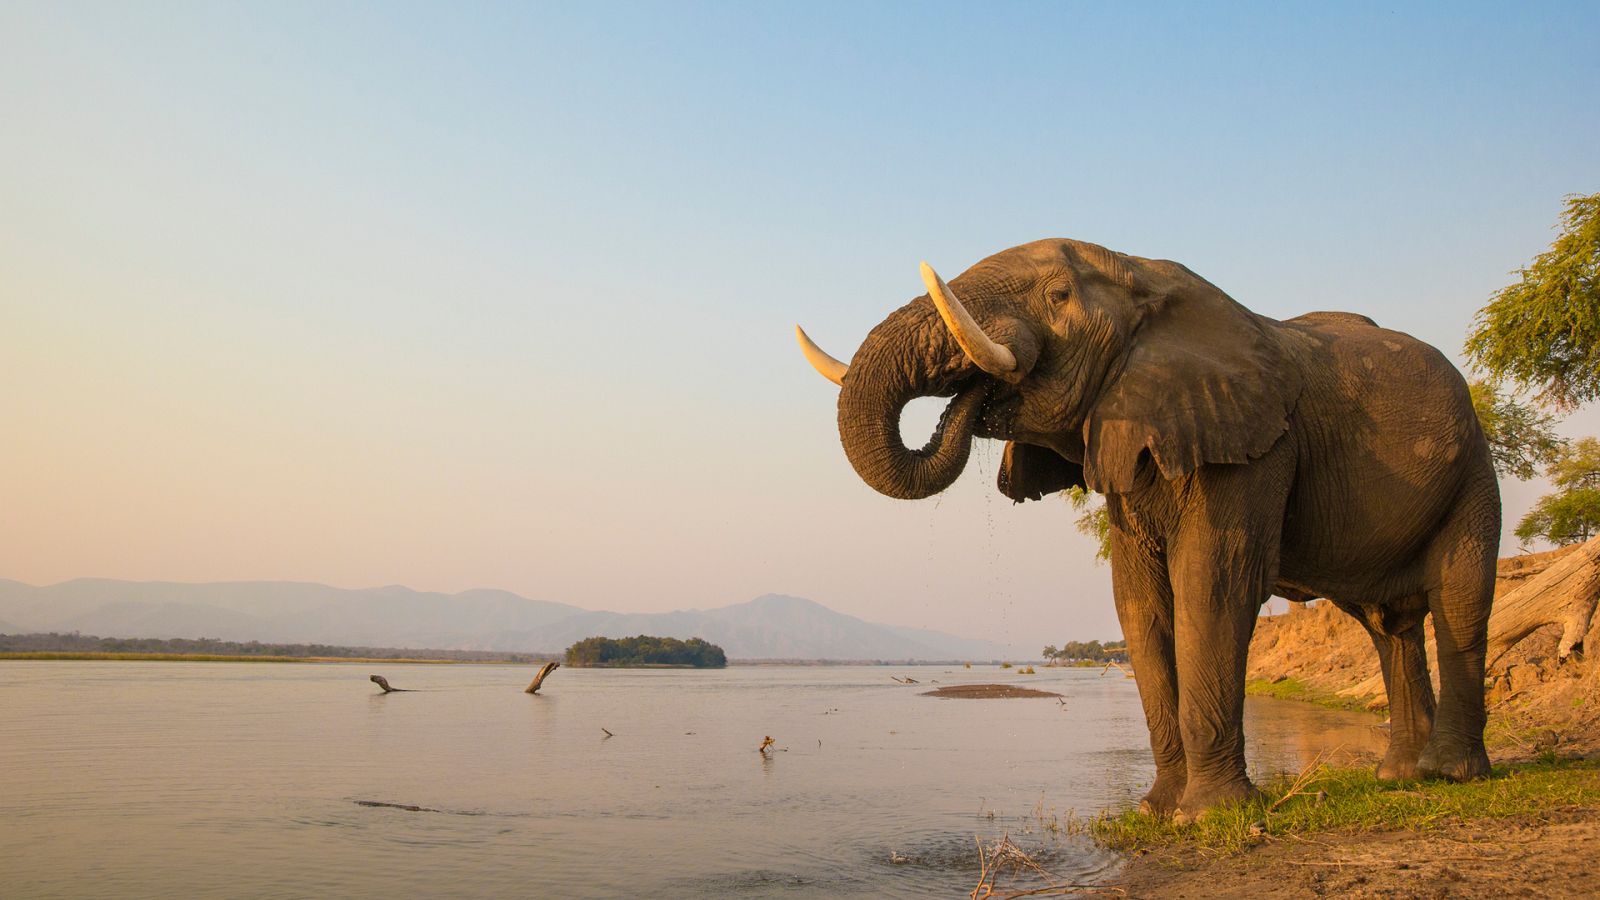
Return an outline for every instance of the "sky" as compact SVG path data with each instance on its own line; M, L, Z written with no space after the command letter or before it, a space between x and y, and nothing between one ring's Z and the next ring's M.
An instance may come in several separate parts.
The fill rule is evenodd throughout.
M980 441L963 479L940 497L911 503L878 496L855 477L837 442L834 389L807 366L793 345L794 322L842 359L886 313L920 293L920 259L951 277L987 254L1040 237L1070 237L1185 264L1257 312L1281 318L1320 308L1356 311L1434 344L1456 359L1474 312L1553 238L1563 195L1600 191L1600 5L1574 4L742 4L12 3L0 5L0 493L0 576L41 585L82 576L181 581L276 579L449 591L488 586L591 608L646 612L726 605L772 591L804 596L854 616L1030 645L1117 635L1108 574L1064 499L1014 506L993 489L999 445ZM1504 484L1507 531L1543 488ZM907 413L908 444L931 428L939 406L924 400ZM1584 409L1562 426L1571 435L1600 433L1600 417Z

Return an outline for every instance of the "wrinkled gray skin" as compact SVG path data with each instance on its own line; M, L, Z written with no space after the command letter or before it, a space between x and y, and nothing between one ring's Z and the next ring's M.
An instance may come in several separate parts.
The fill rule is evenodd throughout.
M1379 776L1477 778L1490 771L1484 747L1483 667L1500 523L1500 501L1489 452L1460 374L1436 349L1356 314L1321 312L1281 322L1254 314L1178 263L1126 256L1085 242L1046 239L985 258L950 284L986 334L1013 350L1018 371L1006 380L983 373L965 355L925 294L875 326L852 359L838 401L838 426L848 458L868 485L891 497L917 499L942 491L961 474L974 436L1007 440L999 490L1019 503L1080 484L1107 496L1115 602L1137 675L1158 772L1143 809L1188 820L1218 803L1250 795L1241 725L1246 652L1260 606L1274 593L1293 599L1327 597L1365 625L1380 656L1392 711L1392 737ZM953 396L934 438L921 450L906 449L898 432L901 409L918 396ZM1422 621L1433 614L1441 684L1437 707L1428 675Z

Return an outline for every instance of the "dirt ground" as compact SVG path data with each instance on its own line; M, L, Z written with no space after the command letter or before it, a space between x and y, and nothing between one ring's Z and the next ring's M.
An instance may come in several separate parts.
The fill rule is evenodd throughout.
M1131 860L1123 872L1109 883L1138 898L1249 898L1272 897L1431 898L1600 897L1600 866L1593 853L1600 839L1600 808L1556 809L1540 816L1450 825L1427 832L1370 832L1318 835L1313 838L1274 839L1237 856L1208 858L1192 850L1148 853Z

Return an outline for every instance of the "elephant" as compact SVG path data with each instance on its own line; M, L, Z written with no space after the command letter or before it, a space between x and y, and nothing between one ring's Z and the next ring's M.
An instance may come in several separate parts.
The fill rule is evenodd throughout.
M1274 594L1298 601L1326 598L1362 623L1377 651L1391 706L1391 738L1377 773L1384 779L1432 777L1466 780L1487 776L1483 674L1500 526L1499 490L1488 445L1461 374L1437 348L1350 312L1314 312L1281 321L1254 313L1180 263L1136 257L1075 240L1049 238L983 258L948 284L923 263L924 293L893 312L871 330L848 364L825 353L796 325L801 350L816 369L839 386L837 424L846 457L866 484L889 497L918 500L946 489L961 474L975 437L1005 440L997 488L1018 504L1077 486L1105 495L1114 603L1132 658L1157 773L1140 809L1190 822L1218 804L1249 798L1242 724L1247 650L1261 606ZM917 397L951 397L927 446L906 448L898 428L902 408ZM1433 615L1440 687L1436 702L1428 670L1423 621Z

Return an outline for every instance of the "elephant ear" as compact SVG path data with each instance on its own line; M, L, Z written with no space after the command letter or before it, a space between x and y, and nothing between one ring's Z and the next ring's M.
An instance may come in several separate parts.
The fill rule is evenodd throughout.
M1003 495L1018 503L1028 500L1035 500L1077 486L1084 486L1084 472L1080 465L1064 458L1052 449L1010 441L1006 444L998 478L998 488Z
M1266 453L1282 437L1303 386L1300 370L1272 321L1255 315L1200 278L1175 264L1167 264L1183 274L1182 284L1151 301L1122 371L1106 388L1085 423L1085 470L1088 487L1102 493L1127 493L1138 483L1148 455L1164 478L1171 481L1207 464L1243 464Z

